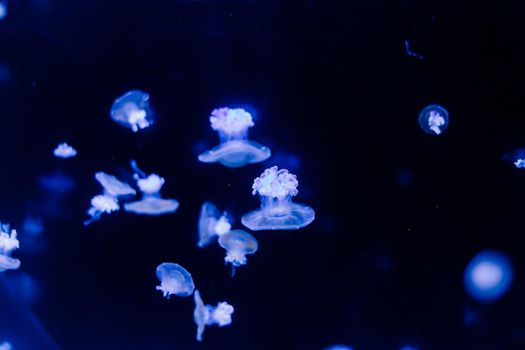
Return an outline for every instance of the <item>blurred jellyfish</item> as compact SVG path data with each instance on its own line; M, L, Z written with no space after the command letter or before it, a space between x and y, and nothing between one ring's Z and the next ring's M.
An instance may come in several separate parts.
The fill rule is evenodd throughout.
M314 220L315 216L314 210L310 207L305 205L292 202L292 197L298 194L298 182L296 176L290 173L285 169L277 170L277 166L267 169L259 177L254 180L252 195L259 194L261 201L261 208L246 214L242 217L242 223L251 230L289 230L298 229L306 226Z
M75 186L75 182L73 178L60 172L57 172L52 174L40 176L39 181L39 185L45 190L50 192L63 194L64 193L73 190Z
M198 341L202 341L202 335L206 326L216 324L221 327L231 324L232 320L231 316L235 308L226 302L219 302L216 307L209 305L205 305L201 298L199 291L196 289L194 296L195 305L194 314L194 319L197 326L197 333L196 338Z
M418 348L414 346L410 345L404 345L399 349L402 350L418 350Z
M30 215L31 214L27 215L23 223L22 230L24 234L28 234L33 236L37 236L42 234L43 230L43 225L42 218L38 216Z
M219 133L220 145L199 155L198 160L205 163L210 163L219 162L224 165L230 167L241 167L248 164L261 162L269 158L271 154L270 149L258 143L248 140L248 128L254 126L251 114L243 109L239 108L235 109L225 108L220 108L212 111L210 119L212 129Z
M324 350L352 350L354 349L350 347L345 345L337 344L338 345L334 345L324 348Z
M496 251L488 250L479 253L470 261L465 270L464 275L464 282L466 290L470 296L480 302L492 302L500 298L507 292L511 285L513 280L513 268L509 259L502 253Z
M227 252L225 259L225 263L232 263L232 277L235 272L235 268L246 264L247 260L246 255L255 253L258 248L257 240L250 234L242 230L233 230L220 235L218 241L220 246L226 250Z
M517 168L525 168L525 159L517 159L514 163Z
M215 237L223 234L231 230L231 224L226 215L226 213L220 214L218 210L214 204L210 202L206 202L202 205L199 218L198 227L199 241L198 246L202 248L210 244Z
M4 342L0 344L0 350L13 350L13 349L12 345L8 342Z
M76 149L64 142L58 145L53 152L55 157L64 158L64 159L73 157L77 155L77 153Z
M10 230L10 225L6 224L0 224L0 273L9 269L18 269L21 263L19 259L15 259L10 256L12 251L19 248L19 242L17 239L17 230Z
M193 280L190 273L183 267L175 263L162 263L157 267L156 272L157 277L162 284L155 289L162 291L164 297L169 298L172 294L181 297L191 296L195 288Z
M119 97L114 101L110 111L111 118L122 126L131 128L133 132L149 127L153 122L152 117L153 113L149 106L149 95L143 91L137 90L132 90Z
M7 16L7 1L5 0L1 0L0 3L0 20L1 20Z
M104 189L104 194L115 197L132 195L136 195L136 191L130 185L119 180L115 176L107 174L103 172L97 172L95 175L95 179L101 184Z
M449 115L446 109L441 106L437 105L429 105L421 111L418 119L420 126L423 130L425 132L429 134L439 135L443 132L448 128L449 120Z

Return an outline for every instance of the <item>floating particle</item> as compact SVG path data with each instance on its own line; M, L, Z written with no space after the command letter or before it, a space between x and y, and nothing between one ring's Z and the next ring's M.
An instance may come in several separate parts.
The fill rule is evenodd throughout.
M246 255L255 253L258 248L257 240L250 234L242 230L233 230L220 235L218 241L220 246L227 251L225 262L232 264L232 275L234 274L235 268L246 264L247 260Z
M206 326L216 324L221 327L231 324L232 320L231 316L235 308L226 302L219 302L216 307L209 305L205 305L201 298L199 291L196 289L194 296L195 305L194 314L194 319L197 326L197 333L196 338L198 341L202 341L202 335Z
M54 151L54 155L55 157L64 158L64 159L73 157L77 155L77 153L76 149L64 142L60 144L56 147Z
M117 98L114 101L110 111L111 118L122 126L131 128L133 132L149 127L153 122L152 118L153 113L149 106L149 94L139 90L132 90Z
M261 204L261 208L245 214L242 218L242 223L251 230L290 230L302 228L310 224L315 219L315 211L310 207L305 205L292 202L292 197L298 194L298 182L296 176L290 173L285 169L277 170L279 169L275 166L267 169L257 178L254 181L252 194L260 196Z
M18 269L21 263L19 259L15 259L10 256L12 251L19 248L19 242L17 238L17 230L10 230L10 225L6 224L0 224L0 272L10 269Z
M235 109L225 108L220 108L212 111L210 119L212 129L218 132L221 144L199 155L198 160L205 163L210 163L219 162L228 167L241 167L248 164L261 162L269 158L271 154L270 149L258 143L248 140L248 128L254 126L251 114L243 109L239 108Z
M227 217L225 213L221 215L216 207L213 203L209 202L205 202L202 206L199 218L198 226L198 230L199 238L198 246L202 248L210 244L214 238L227 232L231 231L231 224Z
M156 289L162 291L164 297L168 298L172 295L183 297L190 296L193 292L195 288L193 280L190 273L184 268L178 264L174 263L161 263L156 270L156 275L162 285L156 287Z
M418 119L420 127L428 134L439 135L443 132L448 128L449 120L449 115L446 109L441 106L437 105L429 105L421 111Z

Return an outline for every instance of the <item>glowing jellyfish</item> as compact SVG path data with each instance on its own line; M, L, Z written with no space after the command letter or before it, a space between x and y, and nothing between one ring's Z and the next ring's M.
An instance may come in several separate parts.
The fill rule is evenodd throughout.
M400 350L418 350L418 348L414 346L410 345L405 345L401 347Z
M7 1L5 0L1 0L0 3L0 20L6 17L7 15Z
M302 228L310 224L315 219L315 211L310 207L305 205L292 202L292 197L298 194L298 182L296 176L290 173L285 169L278 170L276 166L267 169L257 178L254 181L252 195L259 194L261 201L261 208L246 214L242 217L242 223L251 230L290 230Z
M492 302L503 296L511 286L513 278L513 270L512 265L508 258L502 253L495 251L487 250L479 253L470 261L465 270L464 275L464 281L465 287L469 295L480 302Z
M11 257L11 252L19 248L19 242L17 239L17 230L10 230L10 226L7 224L0 224L0 272L7 271L5 270L11 269L13 270L18 269L21 263L20 260Z
M12 345L8 342L4 342L0 344L0 350L13 350L13 349Z
M183 297L190 296L193 292L195 288L193 280L190 273L183 267L175 263L161 263L156 270L156 275L162 285L156 287L157 290L162 291L164 297L168 298L172 295Z
M232 277L234 274L235 268L246 264L247 260L246 255L255 253L258 248L257 240L250 234L242 230L233 230L220 235L218 241L220 246L226 250L227 252L225 259L225 263L232 263Z
M324 350L352 350L354 349L350 347L345 345L337 344L338 345L334 345L324 348Z
M514 163L517 168L525 168L525 159L517 159Z
M118 123L123 126L131 128L133 132L149 127L153 122L152 117L153 113L149 106L149 95L143 91L137 90L132 90L117 98L114 101L110 111L111 118Z
M107 174L103 172L97 172L95 175L96 180L101 184L104 189L104 194L115 197L122 196L135 195L136 191L130 185L119 180L115 176Z
M231 230L231 224L227 217L225 213L221 215L215 205L210 202L206 202L202 205L201 209L198 226L199 239L198 246L202 248L210 244L214 238L223 234Z
M199 291L196 289L194 296L195 305L194 314L194 319L197 326L197 333L196 338L198 341L202 341L202 335L206 326L216 324L221 327L231 324L232 320L231 316L235 308L226 302L219 302L216 307L209 305L205 305L201 298Z
M224 165L230 167L241 167L247 164L262 162L270 157L271 153L270 149L258 143L248 140L248 128L254 126L251 114L243 109L239 108L235 109L225 108L220 108L212 111L210 119L212 129L219 133L220 145L199 155L198 160L205 163L210 163L219 162Z
M76 149L64 142L64 143L59 144L54 150L54 156L60 158L64 158L64 159L73 157L77 155L77 153Z
M437 105L429 105L421 111L418 119L420 126L426 133L430 134L439 135L443 132L448 128L449 120L449 115L446 109L441 106Z

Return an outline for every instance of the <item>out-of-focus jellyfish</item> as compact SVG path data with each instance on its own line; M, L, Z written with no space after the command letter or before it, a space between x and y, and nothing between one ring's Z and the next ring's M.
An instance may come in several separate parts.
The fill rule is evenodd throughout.
M39 185L45 190L50 192L62 194L73 190L75 186L75 182L73 178L68 175L64 174L60 172L57 172L52 174L40 176L39 181Z
M4 342L0 344L0 350L13 350L13 349L12 345L8 342Z
M135 171L134 179L135 177L137 184L144 197L141 200L124 204L124 208L126 211L144 215L161 215L175 212L179 206L179 202L174 199L165 199L160 196L160 191L165 181L163 178L156 174L151 174L148 176L138 168L137 164L133 159L130 164Z
M194 296L195 305L194 314L194 319L197 326L197 333L196 338L198 341L202 341L202 336L206 326L216 324L221 327L231 324L232 320L231 316L234 311L234 307L226 302L219 302L216 307L209 305L205 305L201 298L199 291L196 289Z
M17 230L10 230L10 226L7 224L0 224L0 273L9 269L18 269L21 263L20 260L11 257L11 252L19 248L19 242L17 238Z
M418 350L418 348L414 346L410 345L404 345L399 349L402 350Z
M115 197L122 196L135 195L136 191L130 185L119 180L115 176L107 174L103 172L97 172L95 175L95 179L101 184L104 189L104 194Z
M156 272L157 277L162 284L155 289L162 291L164 297L168 298L172 295L183 297L190 296L193 292L195 288L193 280L190 273L184 268L178 264L174 263L162 263L157 267Z
M42 234L43 230L43 224L41 216L27 215L23 223L22 230L24 234L28 234L34 236L38 236Z
M247 260L246 255L255 253L258 248L257 240L250 234L242 230L233 230L220 235L218 241L219 245L227 251L225 259L225 263L232 263L232 277L234 274L235 268L246 264Z
M64 159L73 157L77 155L77 153L76 149L64 142L60 144L54 149L54 153L53 151L55 157L64 158Z
M353 348L345 345L340 344L336 344L325 348L322 350L353 350Z
M261 208L246 214L242 217L242 223L251 230L289 230L298 229L306 226L314 220L315 216L314 210L310 207L305 205L292 202L292 197L298 194L298 182L296 176L290 173L285 169L277 170L279 169L275 166L267 169L257 178L254 181L252 194L260 196L261 204Z
M464 275L464 282L466 290L470 296L480 302L488 303L497 300L505 294L511 286L513 279L513 268L509 259L502 253L496 251L488 250L479 253L470 261L465 270Z
M421 111L418 118L419 124L423 131L429 134L438 135L442 133L448 128L449 120L449 115L446 109L441 106L437 105L428 105Z
M7 2L6 0L2 0L1 2L0 0L0 20L1 20L7 16Z
M227 217L225 213L221 215L216 207L213 203L209 202L205 202L202 206L199 218L198 227L199 239L198 246L202 248L210 244L215 237L223 234L231 230L231 224Z
M114 101L110 111L111 118L116 122L123 126L131 128L133 132L149 127L153 122L152 117L153 113L149 106L149 94L139 90L132 90L119 97Z
M199 155L198 160L205 163L210 163L219 162L224 165L230 167L241 167L247 164L262 162L270 157L271 153L270 149L258 143L248 140L248 128L255 126L250 113L241 108L234 109L226 108L220 108L212 111L210 119L212 129L219 133L220 145Z
M514 163L517 168L525 168L525 159L517 159Z

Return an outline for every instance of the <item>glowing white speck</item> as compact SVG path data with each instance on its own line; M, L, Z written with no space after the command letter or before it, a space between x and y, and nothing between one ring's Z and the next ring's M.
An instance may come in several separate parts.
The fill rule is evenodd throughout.
M64 142L60 144L55 148L54 153L55 156L61 158L69 158L73 157L77 155L77 153L76 149Z

